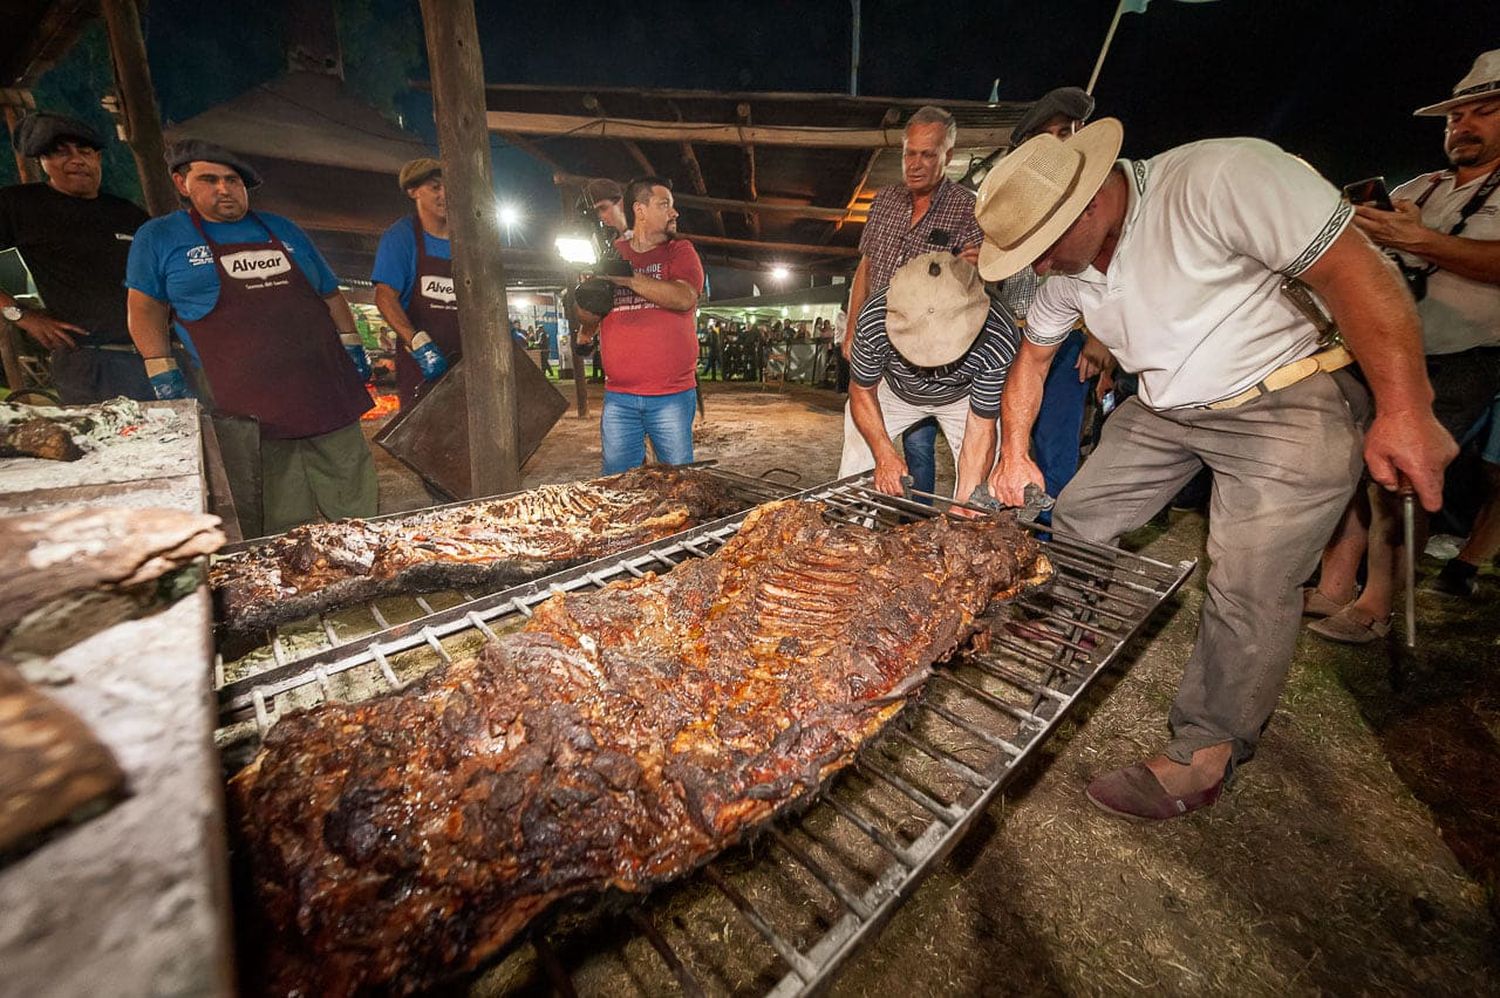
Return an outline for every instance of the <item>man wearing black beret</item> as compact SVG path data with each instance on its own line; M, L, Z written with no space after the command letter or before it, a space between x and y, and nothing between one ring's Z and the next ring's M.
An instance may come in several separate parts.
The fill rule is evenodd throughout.
M132 344L126 320L125 266L134 233L149 217L134 203L101 191L101 137L87 124L62 115L38 111L21 120L14 136L21 155L39 158L47 181L0 188L0 249L18 249L40 292L46 310L27 309L12 297L0 291L0 314L51 352L51 376L64 404L90 403L121 395L146 401L153 398L141 357Z

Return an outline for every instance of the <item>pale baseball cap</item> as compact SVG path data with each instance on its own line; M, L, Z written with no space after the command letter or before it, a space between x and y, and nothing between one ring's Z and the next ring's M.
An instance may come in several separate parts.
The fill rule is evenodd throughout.
M885 332L892 347L913 366L928 368L940 367L958 360L970 348L983 328L991 303L978 272L973 265L947 251L938 251L913 258L894 272L887 290Z

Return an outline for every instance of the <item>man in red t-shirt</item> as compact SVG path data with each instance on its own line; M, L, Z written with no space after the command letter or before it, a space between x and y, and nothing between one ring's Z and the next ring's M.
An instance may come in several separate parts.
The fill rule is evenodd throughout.
M647 176L631 182L625 192L633 230L615 244L622 257L633 265L632 277L609 277L616 286L613 308L600 324L600 343L607 378L601 424L604 474L614 474L644 463L645 441L648 436L658 462L679 465L693 461L692 422L696 409L696 367L698 355L695 314L704 279L702 263L692 245L676 235L677 214L668 180Z

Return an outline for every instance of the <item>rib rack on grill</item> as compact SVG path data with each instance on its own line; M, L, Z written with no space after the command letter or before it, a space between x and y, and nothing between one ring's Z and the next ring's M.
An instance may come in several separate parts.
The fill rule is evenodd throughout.
M784 501L753 510L738 535L712 556L683 564L669 575L616 583L594 593L561 595L542 604L524 629L487 644L476 658L430 673L402 692L354 704L327 703L274 724L257 759L230 783L239 840L259 914L273 939L267 990L277 994L412 993L476 966L502 948L537 914L565 895L611 889L640 893L693 869L780 811L812 794L921 689L932 668L974 633L986 605L1044 581L1052 571L1033 540L1010 519L960 522L939 518L886 531L830 525L815 503Z
M689 468L651 466L592 481L544 486L508 498L377 522L351 520L299 527L245 555L220 561L209 573L224 624L232 631L254 631L381 596L492 584L513 584L675 533L744 508L745 503L730 493L722 480Z

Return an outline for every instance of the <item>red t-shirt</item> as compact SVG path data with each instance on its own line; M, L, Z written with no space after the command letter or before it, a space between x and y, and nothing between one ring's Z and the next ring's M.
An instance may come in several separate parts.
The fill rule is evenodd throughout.
M644 299L626 287L616 285L613 309L603 318L600 340L608 390L637 395L667 395L695 387L698 344L695 325L696 307L686 312L668 311ZM701 294L704 276L702 264L690 241L676 238L646 253L637 253L623 237L614 244L623 258L630 262L635 273L662 280L682 280Z

